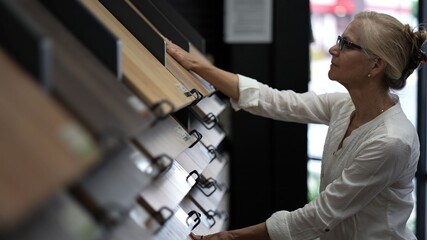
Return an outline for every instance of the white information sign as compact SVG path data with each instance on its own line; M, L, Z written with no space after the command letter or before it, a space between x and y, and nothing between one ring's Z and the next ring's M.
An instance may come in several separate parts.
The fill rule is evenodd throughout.
M224 7L224 25L225 37L224 41L227 43L272 43L272 0L226 0Z

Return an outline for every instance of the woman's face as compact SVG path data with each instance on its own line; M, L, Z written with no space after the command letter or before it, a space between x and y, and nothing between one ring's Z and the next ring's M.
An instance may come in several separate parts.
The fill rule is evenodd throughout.
M362 84L366 83L367 79L372 67L372 64L367 53L357 47L360 46L360 34L363 30L363 25L357 21L352 21L347 27L341 36L345 43L350 42L358 46L352 45L344 44L341 50L339 45L337 43L328 50L332 56L330 68L328 75L331 80L337 81L347 88L354 88Z

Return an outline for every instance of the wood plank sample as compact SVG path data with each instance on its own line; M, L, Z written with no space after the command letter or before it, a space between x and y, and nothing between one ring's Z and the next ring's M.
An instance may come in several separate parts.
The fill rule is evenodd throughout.
M172 7L168 1L164 0L152 1L154 0L125 0L134 4L142 14L144 19L160 34L171 40L185 50L200 57L210 64L210 61L206 58L205 39ZM200 81L200 82L209 93L202 92L202 94L209 95L216 91L214 87L194 72L190 71L194 77ZM168 58L165 64L173 70L179 72L176 68L174 60Z
M188 127L190 129L194 129L198 131L203 137L201 141L207 146L211 146L211 145L216 148L217 148L226 136L225 132L220 125L216 124L213 128L209 129L198 119L192 116L190 116L190 123Z
M155 216L161 224L167 222L174 214L177 207L184 197L188 194L195 183L195 179L184 170L175 160L169 170L159 177L150 185L145 188L141 194L138 202L154 216Z
M213 231L211 231L211 227L217 224L216 223L215 217L209 216L206 212L197 205L197 203L192 200L191 197L187 196L180 204L180 207L189 215L194 215L186 222L190 223L190 224L192 228L192 232L198 235L207 235L213 233Z
M22 226L15 231L2 235L2 239L13 240L46 240L50 239L63 240L73 240L82 239L93 240L104 239L105 231L81 205L74 198L64 191L59 191L35 214Z
M215 210L210 210L206 212L200 208L197 208L201 205L193 200L181 202L191 206L201 212L201 223L192 231L197 235L206 235L222 231L229 229L228 223L229 221L229 193L226 194L218 205L217 205ZM184 209L183 203L179 205ZM191 205L190 201L191 202L195 205Z
M210 96L204 98L196 104L191 106L189 109L190 113L192 113L194 117L200 121L207 129L213 129L216 125L220 123L219 116L226 108L227 104L219 98L215 93Z
M151 1L147 0L140 0L136 1L132 0L122 0L127 1L129 5L133 5L139 14L148 22L151 27L162 36L163 36L174 42L183 49L188 52L190 43L188 39L176 28L172 24L159 10ZM99 0L104 1L106 0Z
M158 175L163 170L142 152L131 144L127 143L119 150L115 153L111 154L104 159L102 163L79 181L74 188L78 194L75 195L82 199L82 200L94 214L100 217L102 222L111 224L120 221L121 214L129 212L137 203L136 199L143 190L146 187L151 183L152 179Z
M6 225L14 225L26 218L38 207L48 199L54 192L76 180L99 160L99 150L94 140L86 129L76 119L51 97L47 96L30 76L2 50L0 54L0 112L0 194L0 227L6 227Z
M154 57L127 29L99 2L94 0L81 0L81 3L86 7L116 35L120 38L123 43L123 66L124 82L144 100L150 107L166 100L173 108L173 110L178 110L191 104L195 99L183 85L174 78L172 74L165 69L163 65L158 62ZM165 112L170 112L169 106L163 106Z
M188 172L196 171L200 175L207 166L212 159L214 157L204 145L200 142L197 142L192 148L188 148L176 157L176 161Z
M140 16L124 1L120 0L118 1L100 1L103 6L127 29L143 44L145 48L151 52L156 59L162 63L165 61L165 57L166 53L165 48L165 42L163 38L158 34L147 24L143 21L141 21Z
M229 156L218 153L216 153L216 158L212 161L209 164L203 171L202 174L205 178L211 178L216 179L218 183L222 185L230 183L229 182L228 176L229 166L229 162L228 157Z
M148 127L153 116L149 114L148 110L141 101L137 104L138 99L124 86L120 83L116 81L114 75L109 71L40 3L36 1L26 0L13 1L18 9L24 14L32 19L51 38L55 48L53 56L54 65L53 70L53 77L54 83L53 90L53 94L75 113L91 130L100 141L102 145L105 149L112 149L119 145L122 140L131 136L136 132Z
M206 54L206 41L193 26L191 26L189 22L177 11L175 9L168 0L150 0L153 5L155 5L158 10L163 13L164 16L168 19L170 23L176 27L177 31L187 38L191 45L194 45L203 55Z
M161 225L141 207L135 206L135 207L126 219L124 219L123 224L113 229L112 234L106 239L109 240L138 239L163 240L171 240L178 239L182 240L186 239L191 240L188 235L190 234L191 227L186 223L190 221L188 216L182 208L178 208L164 225Z
M187 224L188 220L188 215L182 208L178 207L178 208L175 212L175 213L169 220L151 239L154 240L178 239L187 240L192 240L189 236L190 230L191 230L191 226Z
M122 42L113 33L88 10L77 1L69 0L58 1L44 0L39 0L46 7L92 52L103 63L112 71L118 80L122 80Z
M7 49L10 55L14 57L29 73L33 75L33 79L39 82L42 87L47 91L51 91L52 83L51 69L52 65L52 43L51 41L32 20L25 16L14 11L13 6L10 1L2 1L0 3L0 45ZM17 39L19 39L19 44L17 43Z
M216 211L225 194L227 194L229 186L228 185L228 176L229 166L226 162L226 164L222 164L222 168L217 169L220 171L217 176L211 176L204 172L202 174L204 179L210 179L215 182L211 182L216 185L208 188L203 188L200 184L196 187L192 189L190 195L199 205L205 212L212 211ZM218 161L214 161L210 164L218 163ZM213 165L209 166L213 168Z
M192 107L203 117L204 117L211 113L217 117L226 109L227 105L224 101L219 98L217 94L214 94L210 96L205 98L200 101L195 105Z
M164 19L162 15L153 4L149 1L142 0L138 1L122 0L128 3L141 18L143 20L148 24L163 38L168 38L174 42L181 41L179 42L185 41L185 44L181 44L184 49L190 49L190 43L178 32L176 30L168 21ZM212 94L216 90L210 84L199 76L192 72L186 69L181 65L171 56L167 52L165 62L163 63L168 70L183 84L191 84L204 96L208 96ZM160 20L161 24L156 24L152 22L156 20ZM169 35L166 35L164 31L168 31L173 32ZM149 19L146 14L151 14ZM163 33L158 27L162 27ZM109 0L101 0L104 1L111 1ZM184 48L186 44L188 47Z
M135 137L135 142L139 145L154 158L158 157L162 155L166 155L173 159L174 159L182 152L193 144L200 140L195 137L187 132L172 116L168 116L168 117L162 120L157 122L154 126L149 129L147 129L140 134Z
M135 205L130 211L130 213L124 218L120 224L111 229L109 236L106 237L106 240L112 240L135 239L150 239L161 226L146 209L139 205Z

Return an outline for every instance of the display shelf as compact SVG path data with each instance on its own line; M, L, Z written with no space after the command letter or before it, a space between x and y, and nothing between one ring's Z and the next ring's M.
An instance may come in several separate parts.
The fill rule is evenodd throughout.
M135 96L114 79L113 75L104 68L102 64L65 28L56 19L41 3L34 1L19 0L13 1L13 5L20 14L30 18L52 41L54 45L53 60L54 64L52 76L53 82L52 94L62 102L88 126L104 149L110 150L120 145L120 141L149 126L150 122L154 120L149 114L141 114L142 111L148 113L149 108L144 108L144 103L135 101Z
M228 211L228 160L217 150L227 135L218 119L228 106L215 93L215 89L203 79L183 67L166 52L164 29L157 28L132 1L65 0L61 1L35 0L0 0L0 19L13 19L19 30L0 23L0 69L2 73L0 93L0 123L2 148L0 154L2 160L0 194L7 197L0 198L0 238L11 240L66 239L110 240L147 239L154 240L189 239L190 232L209 233L226 229ZM176 31L186 43L188 52L193 48L203 57L204 39L195 33L188 23L179 23L183 31ZM152 7L158 8L154 14L170 14L167 19L178 17L171 7L149 1ZM200 196L200 191L213 187L218 189L208 196ZM141 22L152 36L145 39L143 28ZM126 7L126 12L118 12L117 4ZM183 35L192 33L191 42ZM169 21L167 28L175 27ZM197 41L197 47L192 42Z

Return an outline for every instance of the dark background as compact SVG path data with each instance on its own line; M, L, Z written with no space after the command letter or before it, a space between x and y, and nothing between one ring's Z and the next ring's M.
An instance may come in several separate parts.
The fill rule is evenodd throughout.
M307 125L279 122L254 116L242 111L234 112L230 114L230 130L227 149L231 154L230 211L230 229L243 227L265 221L274 212L280 210L294 210L304 206L307 202ZM297 92L307 92L309 77L309 42L311 38L310 23L309 1L273 1L273 42L269 44L225 44L223 40L223 1L213 0L168 0L206 40L206 54L212 57L216 66L237 73L251 77L278 89L291 89Z

